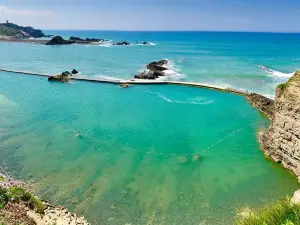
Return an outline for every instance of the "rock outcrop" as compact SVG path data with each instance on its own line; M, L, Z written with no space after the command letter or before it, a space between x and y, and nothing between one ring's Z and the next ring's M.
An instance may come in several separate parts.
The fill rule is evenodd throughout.
M69 41L75 41L75 43L78 43L89 44L93 42L104 42L104 39L90 38L83 39L78 37L71 36L69 39Z
M78 74L79 72L75 69L73 69L71 73L74 74Z
M270 99L266 97L255 93L251 93L246 95L246 99L256 108L263 113L269 117L269 119L271 119L273 118L274 104L274 100Z
M54 81L65 82L69 82L72 78L72 74L68 71L63 72L62 74L54 76L50 76L48 79L48 81Z
M73 37L73 36L68 39L70 40L66 40L60 36L56 36L51 39L51 40L46 43L46 45L61 45L78 44L96 44L100 42L104 42L104 39L88 38L84 39L77 37Z
M300 190L297 190L294 194L292 198L291 199L291 203L296 204L300 204Z
M53 37L50 41L45 44L48 45L66 45L73 44L76 42L73 40L66 40L64 39L60 36L57 36Z
M128 42L124 41L125 42L121 42L113 43L113 45L123 46L132 45Z
M90 38L86 38L85 41L90 42L104 42L104 39Z
M142 72L134 76L134 78L141 79L155 79L159 77L167 75L165 73L165 71L168 70L168 66L167 68L168 62L169 61L164 59L157 62L153 62L147 65L145 70Z
M266 154L276 161L282 163L283 166L293 171L298 177L300 180L300 71L297 71L287 82L278 86L276 90L276 95L274 108L273 115L269 129L266 133L261 132L259 135L260 142L262 147Z
M28 26L26 27L20 26L16 24L7 22L8 23L0 23L0 35L15 36L17 36L25 38L31 37L36 38L49 37L49 36L44 34L41 30L37 29L35 29L32 27Z

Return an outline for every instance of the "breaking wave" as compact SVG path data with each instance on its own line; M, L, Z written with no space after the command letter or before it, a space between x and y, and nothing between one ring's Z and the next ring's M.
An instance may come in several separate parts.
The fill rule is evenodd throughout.
M150 42L148 42L148 44L137 43L133 43L129 45L120 45L122 46L117 45L113 45L113 41L111 40L107 41L101 42L94 42L92 45L88 44L90 45L85 45L85 47L91 47L95 46L100 47L108 47L106 48L115 47L125 47L142 46L156 46L156 43Z
M183 100L178 100L172 99L168 97L161 93L157 92L146 91L146 92L156 96L160 98L166 102L170 103L181 104L201 105L205 105L212 104L214 101L211 99L203 98L199 97Z
M124 80L124 78L120 78L111 76L101 75L96 75L92 77L99 78L100 78L108 80L113 80L117 81Z
M165 75L165 76L158 77L156 80L160 81L175 80L179 80L185 77L185 75L181 73L180 72L180 71L176 66L174 62L172 60L166 59L168 62L168 64L165 64L164 67L168 69L164 71ZM138 72L149 71L144 69L143 69Z
M275 77L289 77L294 76L292 75L296 72L289 73L285 73L278 71L265 67L261 65L258 65L258 68L262 70L264 72Z

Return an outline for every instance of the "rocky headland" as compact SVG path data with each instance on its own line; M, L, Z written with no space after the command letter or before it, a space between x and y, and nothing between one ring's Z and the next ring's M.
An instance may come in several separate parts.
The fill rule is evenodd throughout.
M260 144L266 155L273 159L275 161L281 164L286 168L294 172L300 182L300 71L297 71L287 82L278 86L276 90L276 95L274 105L269 101L259 98L256 96L249 97L253 105L268 115L271 121L270 127L267 132L259 132L259 138Z
M82 38L73 36L68 39L64 39L63 37L59 36L50 35L46 35L40 30L29 26L25 27L14 24L7 21L6 23L0 23L0 42L21 42L37 44L50 45L65 45L76 44L91 45L95 45L104 44L106 40L102 38ZM111 45L118 46L124 46L135 45L126 41L120 42L115 42ZM152 43L145 41L139 45L153 45ZM45 38L47 39L38 39L40 38ZM51 38L50 40L47 38Z
M4 36L18 38L37 38L50 37L49 35L45 35L42 31L38 29L34 29L34 28L29 26L25 27L17 25L13 23L9 23L8 21L5 23L0 23L0 36Z

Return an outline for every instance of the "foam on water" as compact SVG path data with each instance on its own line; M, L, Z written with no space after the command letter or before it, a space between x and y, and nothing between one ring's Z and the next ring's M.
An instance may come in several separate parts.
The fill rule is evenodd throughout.
M169 62L163 66L168 69L164 71L165 75L165 76L158 77L156 80L164 81L169 80L180 80L184 78L185 76L184 74L180 73L180 71L177 67L176 69L176 65L173 60L167 59L165 59ZM147 69L141 69L141 70L137 72L149 72L149 70Z
M268 74L276 77L287 78L292 77L295 72L290 73L286 73L278 71L265 67L262 65L258 65L259 68L263 71Z
M211 99L200 97L191 98L183 100L179 100L173 99L169 97L168 97L162 93L158 92L146 91L145 92L156 96L160 98L166 102L170 103L181 104L201 105L206 105L211 104L215 101L212 99Z
M143 46L156 46L157 44L152 42L148 42L148 44L136 43L135 44L131 43L130 45L113 45L114 42L111 40L107 40L109 41L99 42L95 42L91 45L85 45L85 47L91 47L95 46L100 47L104 47L108 48L113 47L126 47Z
M123 80L123 78L114 77L112 76L100 75L96 75L93 77L100 78L110 80L114 80L118 81L119 80Z

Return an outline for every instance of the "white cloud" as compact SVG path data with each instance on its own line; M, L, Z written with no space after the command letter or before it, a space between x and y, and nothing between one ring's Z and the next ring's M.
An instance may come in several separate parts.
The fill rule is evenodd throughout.
M39 25L44 21L55 15L55 12L44 10L40 10L22 9L12 8L2 5L0 5L0 22L5 22L7 19L8 21L16 23L20 25Z

